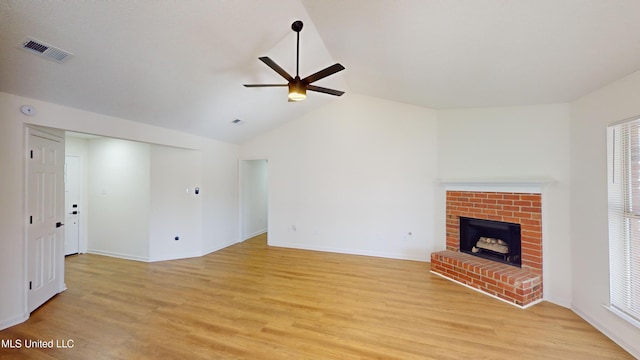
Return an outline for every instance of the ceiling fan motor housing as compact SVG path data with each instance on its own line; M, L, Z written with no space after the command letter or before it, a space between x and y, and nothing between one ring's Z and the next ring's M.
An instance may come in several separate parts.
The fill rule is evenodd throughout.
M292 30L296 32L300 32L302 30L303 26L303 22L299 20L293 22L291 26Z

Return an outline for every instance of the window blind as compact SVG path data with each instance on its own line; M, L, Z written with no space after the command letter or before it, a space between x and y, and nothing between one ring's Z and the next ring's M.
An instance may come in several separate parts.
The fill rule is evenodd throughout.
M640 119L634 119L626 122L610 126L608 130L608 197L609 229L610 292L610 306L640 323Z

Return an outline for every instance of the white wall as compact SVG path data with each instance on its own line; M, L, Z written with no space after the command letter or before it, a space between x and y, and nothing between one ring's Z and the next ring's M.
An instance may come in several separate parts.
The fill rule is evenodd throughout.
M569 209L570 205L569 136L570 108L567 104L552 105L448 110L438 110L439 174L442 179L480 179L499 180L551 178L555 181L543 189L543 208L544 298L569 308L571 302L571 271L570 224ZM444 247L444 225L439 223L443 233L438 239ZM438 212L444 213L444 200L441 201Z
M151 261L155 261L198 256L202 255L202 195L195 195L195 188L202 186L202 170L200 166L202 160L201 151L188 150L156 145L152 145L150 156L150 203L148 209L150 215L149 228L149 257ZM180 240L175 240L176 235Z
M427 260L436 245L434 216L434 196L437 173L437 131L435 111L390 101L347 93L341 99L242 145L241 158L269 158L269 244L273 245L397 258Z
M89 140L89 183L88 234L88 252L146 261L149 257L149 236L150 216L149 212L150 196L150 148L149 144L108 138Z
M200 192L202 196L202 253L206 254L220 249L239 241L239 209L238 146L215 141L209 141L201 145L203 167L202 172L202 186L200 186Z
M241 211L240 217L241 225L241 238L244 240L263 233L267 231L268 209L268 164L266 159L259 160L245 160L241 161L240 177Z
M572 308L595 326L621 345L635 356L640 358L640 329L632 326L607 310L603 305L609 305L608 215L606 169L606 128L608 124L635 116L640 116L640 72L637 72L575 101L571 105L572 116L571 123L571 214L572 264L573 284Z
M202 161L199 165L203 174L201 187L203 196L202 252L209 252L237 242L239 238L238 205L238 146L123 119L106 116L0 92L0 164L3 170L0 175L0 225L3 230L0 245L0 317L0 329L20 322L28 317L26 306L26 283L24 247L24 228L25 224L24 207L24 127L26 123L97 135L198 150L202 152ZM22 115L18 109L25 104L36 106L37 114L31 117Z
M90 205L87 210L89 252L143 261L156 261L199 256L203 254L202 239L202 196L194 194L194 188L202 185L202 157L200 151L108 138L84 140L73 138L70 150L77 148L76 143L86 143L89 150L85 153L89 169L85 186L88 190Z

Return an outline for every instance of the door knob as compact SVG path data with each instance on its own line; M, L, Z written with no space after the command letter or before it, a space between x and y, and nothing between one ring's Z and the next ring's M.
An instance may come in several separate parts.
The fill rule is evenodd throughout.
M68 214L73 214L74 215L78 214L78 211L73 211Z
M56 228L58 228L62 226L64 226L64 224L60 222L57 222L56 224Z

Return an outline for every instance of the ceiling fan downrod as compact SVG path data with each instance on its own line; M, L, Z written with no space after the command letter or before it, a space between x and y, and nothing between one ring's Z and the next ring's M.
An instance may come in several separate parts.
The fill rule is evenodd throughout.
M299 20L293 22L291 26L292 30L296 32L297 34L296 56L296 79L299 79L299 58L300 36L300 31L302 30L303 26L303 22Z

